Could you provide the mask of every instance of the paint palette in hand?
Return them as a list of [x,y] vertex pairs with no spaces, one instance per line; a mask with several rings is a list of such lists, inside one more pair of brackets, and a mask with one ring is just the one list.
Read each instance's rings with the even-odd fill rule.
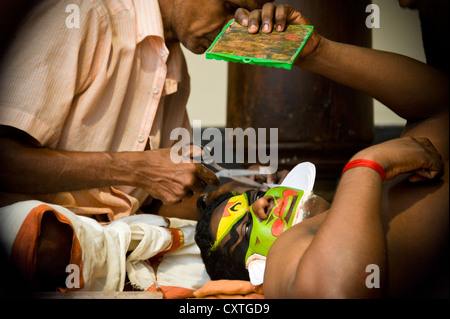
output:
[[256,34],[252,34],[248,33],[248,28],[241,25],[234,20],[231,20],[215,40],[206,53],[206,58],[234,62],[275,67],[291,70],[293,64],[307,42],[314,29],[314,26],[296,25],[288,25],[284,32],[274,31],[268,34],[260,32]]

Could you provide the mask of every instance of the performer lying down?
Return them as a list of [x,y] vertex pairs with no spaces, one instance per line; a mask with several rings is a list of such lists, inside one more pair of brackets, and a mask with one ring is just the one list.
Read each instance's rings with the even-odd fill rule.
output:
[[[202,251],[202,256],[211,279],[241,279],[250,278],[257,284],[264,281],[264,295],[269,298],[340,297],[354,298],[423,296],[429,294],[428,288],[438,282],[448,298],[448,191],[449,120],[448,115],[448,75],[421,62],[399,55],[333,42],[314,33],[295,65],[364,92],[377,99],[407,120],[402,137],[358,152],[351,160],[342,177],[331,207],[315,196],[303,198],[301,193],[275,189],[264,193],[252,191],[222,196],[208,206],[201,221],[197,225],[196,240]],[[281,29],[288,23],[312,25],[303,15],[289,6],[276,6],[271,3],[264,6],[262,12],[249,13],[245,10],[237,10],[236,20],[256,32],[252,25],[262,25]],[[303,222],[293,225],[292,218],[299,204],[309,214]],[[380,288],[375,287],[379,271]]]
[[[448,250],[446,242],[448,235],[448,173],[440,180],[442,166],[439,155],[428,140],[418,140],[406,137],[380,144],[364,152],[386,157],[395,155],[401,162],[409,161],[413,170],[422,168],[424,163],[428,162],[435,167],[430,170],[430,183],[413,183],[407,180],[407,176],[397,176],[397,181],[385,182],[389,189],[382,191],[382,181],[376,172],[366,168],[350,170],[345,173],[337,192],[333,206],[312,192],[283,187],[273,188],[267,191],[249,190],[242,193],[228,192],[215,199],[205,210],[202,218],[197,224],[195,240],[200,248],[207,272],[212,279],[250,280],[255,286],[264,283],[264,292],[266,297],[282,298],[287,297],[343,297],[354,298],[379,296],[394,297],[425,296],[428,288],[439,280],[445,289],[448,282]],[[366,286],[369,265],[375,265],[381,270],[379,290]],[[392,172],[406,173],[403,163],[391,162],[392,171],[386,174],[393,180]],[[355,186],[353,194],[348,193],[353,201],[343,202],[350,183]],[[361,200],[357,195],[363,188],[366,198]]]

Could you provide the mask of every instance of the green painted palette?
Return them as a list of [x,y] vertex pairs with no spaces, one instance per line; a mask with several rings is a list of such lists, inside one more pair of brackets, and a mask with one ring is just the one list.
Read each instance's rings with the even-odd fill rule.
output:
[[284,32],[274,31],[268,34],[260,32],[256,34],[252,34],[248,33],[248,28],[241,25],[234,20],[231,20],[215,40],[206,53],[206,58],[240,63],[282,68],[290,70],[293,64],[307,42],[314,29],[314,26],[296,25],[288,25]]

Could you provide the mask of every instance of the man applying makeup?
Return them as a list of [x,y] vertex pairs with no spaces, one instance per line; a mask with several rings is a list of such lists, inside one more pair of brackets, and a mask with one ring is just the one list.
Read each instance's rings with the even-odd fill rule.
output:
[[[264,296],[270,298],[371,298],[384,297],[395,298],[428,296],[448,297],[448,178],[449,128],[448,75],[433,67],[401,55],[337,43],[323,37],[315,32],[296,63],[297,66],[364,92],[377,99],[408,121],[400,138],[367,148],[356,153],[345,168],[332,204],[328,206],[313,196],[306,198],[302,208],[311,214],[306,219],[290,228],[285,210],[281,217],[286,226],[281,234],[278,227],[274,227],[278,209],[295,198],[272,193],[259,193],[229,194],[219,198],[206,209],[204,217],[198,224],[197,241],[210,276],[214,279],[249,279],[251,272],[251,254],[257,253],[257,257],[264,261]],[[283,29],[287,23],[312,25],[302,14],[290,6],[266,4],[261,11],[237,10],[236,21],[249,26],[249,32],[255,33],[260,25],[269,25],[268,32],[275,28]],[[374,264],[379,269],[380,289],[366,284],[368,274],[365,269]],[[432,9],[436,1],[409,1],[421,10]],[[228,209],[239,208],[233,215]],[[237,208],[233,202],[241,203]]]

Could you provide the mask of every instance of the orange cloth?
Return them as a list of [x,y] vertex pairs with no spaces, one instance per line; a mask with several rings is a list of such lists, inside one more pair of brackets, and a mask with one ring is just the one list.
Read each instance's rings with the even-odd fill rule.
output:
[[[73,228],[72,224],[66,217],[50,207],[46,205],[41,205],[34,208],[28,215],[24,221],[14,241],[11,253],[11,262],[19,271],[27,282],[31,283],[36,269],[37,257],[37,243],[38,237],[41,231],[41,223],[44,213],[52,213],[55,215],[59,222],[66,224]],[[83,264],[82,259],[82,252],[80,244],[74,232],[71,253],[70,264],[76,264],[82,269]],[[81,271],[80,288],[84,288],[84,279]],[[65,288],[60,291],[68,291],[72,289]]]
[[194,292],[194,296],[197,298],[212,299],[264,299],[263,289],[263,285],[257,286],[252,285],[249,281],[229,280],[218,280],[216,281],[209,281],[201,288]]
[[148,292],[160,292],[163,294],[163,298],[166,299],[179,299],[194,298],[194,291],[196,290],[180,287],[161,286],[155,287],[157,286],[153,285],[146,290]]
[[[143,151],[148,144],[152,149],[171,147],[170,132],[177,127],[190,128],[186,107],[190,89],[186,63],[179,43],[166,46],[161,15],[158,0],[98,0],[94,1],[74,0],[46,1],[40,1],[25,19],[15,38],[2,60],[0,67],[0,124],[14,127],[27,133],[36,139],[42,146],[57,150],[91,152],[112,152]],[[42,196],[28,196],[16,194],[0,194],[1,206],[32,199],[66,207],[77,214],[91,217],[95,216],[99,222],[107,222],[131,215],[137,211],[149,195],[142,190],[134,187],[117,186],[74,192],[66,192]],[[71,18],[68,5],[78,7],[79,19],[79,28],[72,28],[65,23]]]
[[216,281],[209,281],[205,283],[203,287],[197,290],[188,289],[180,287],[159,286],[153,285],[146,290],[148,292],[161,292],[164,299],[184,299],[188,298],[209,299],[264,299],[263,286],[253,286],[249,281],[229,280],[218,280]]

